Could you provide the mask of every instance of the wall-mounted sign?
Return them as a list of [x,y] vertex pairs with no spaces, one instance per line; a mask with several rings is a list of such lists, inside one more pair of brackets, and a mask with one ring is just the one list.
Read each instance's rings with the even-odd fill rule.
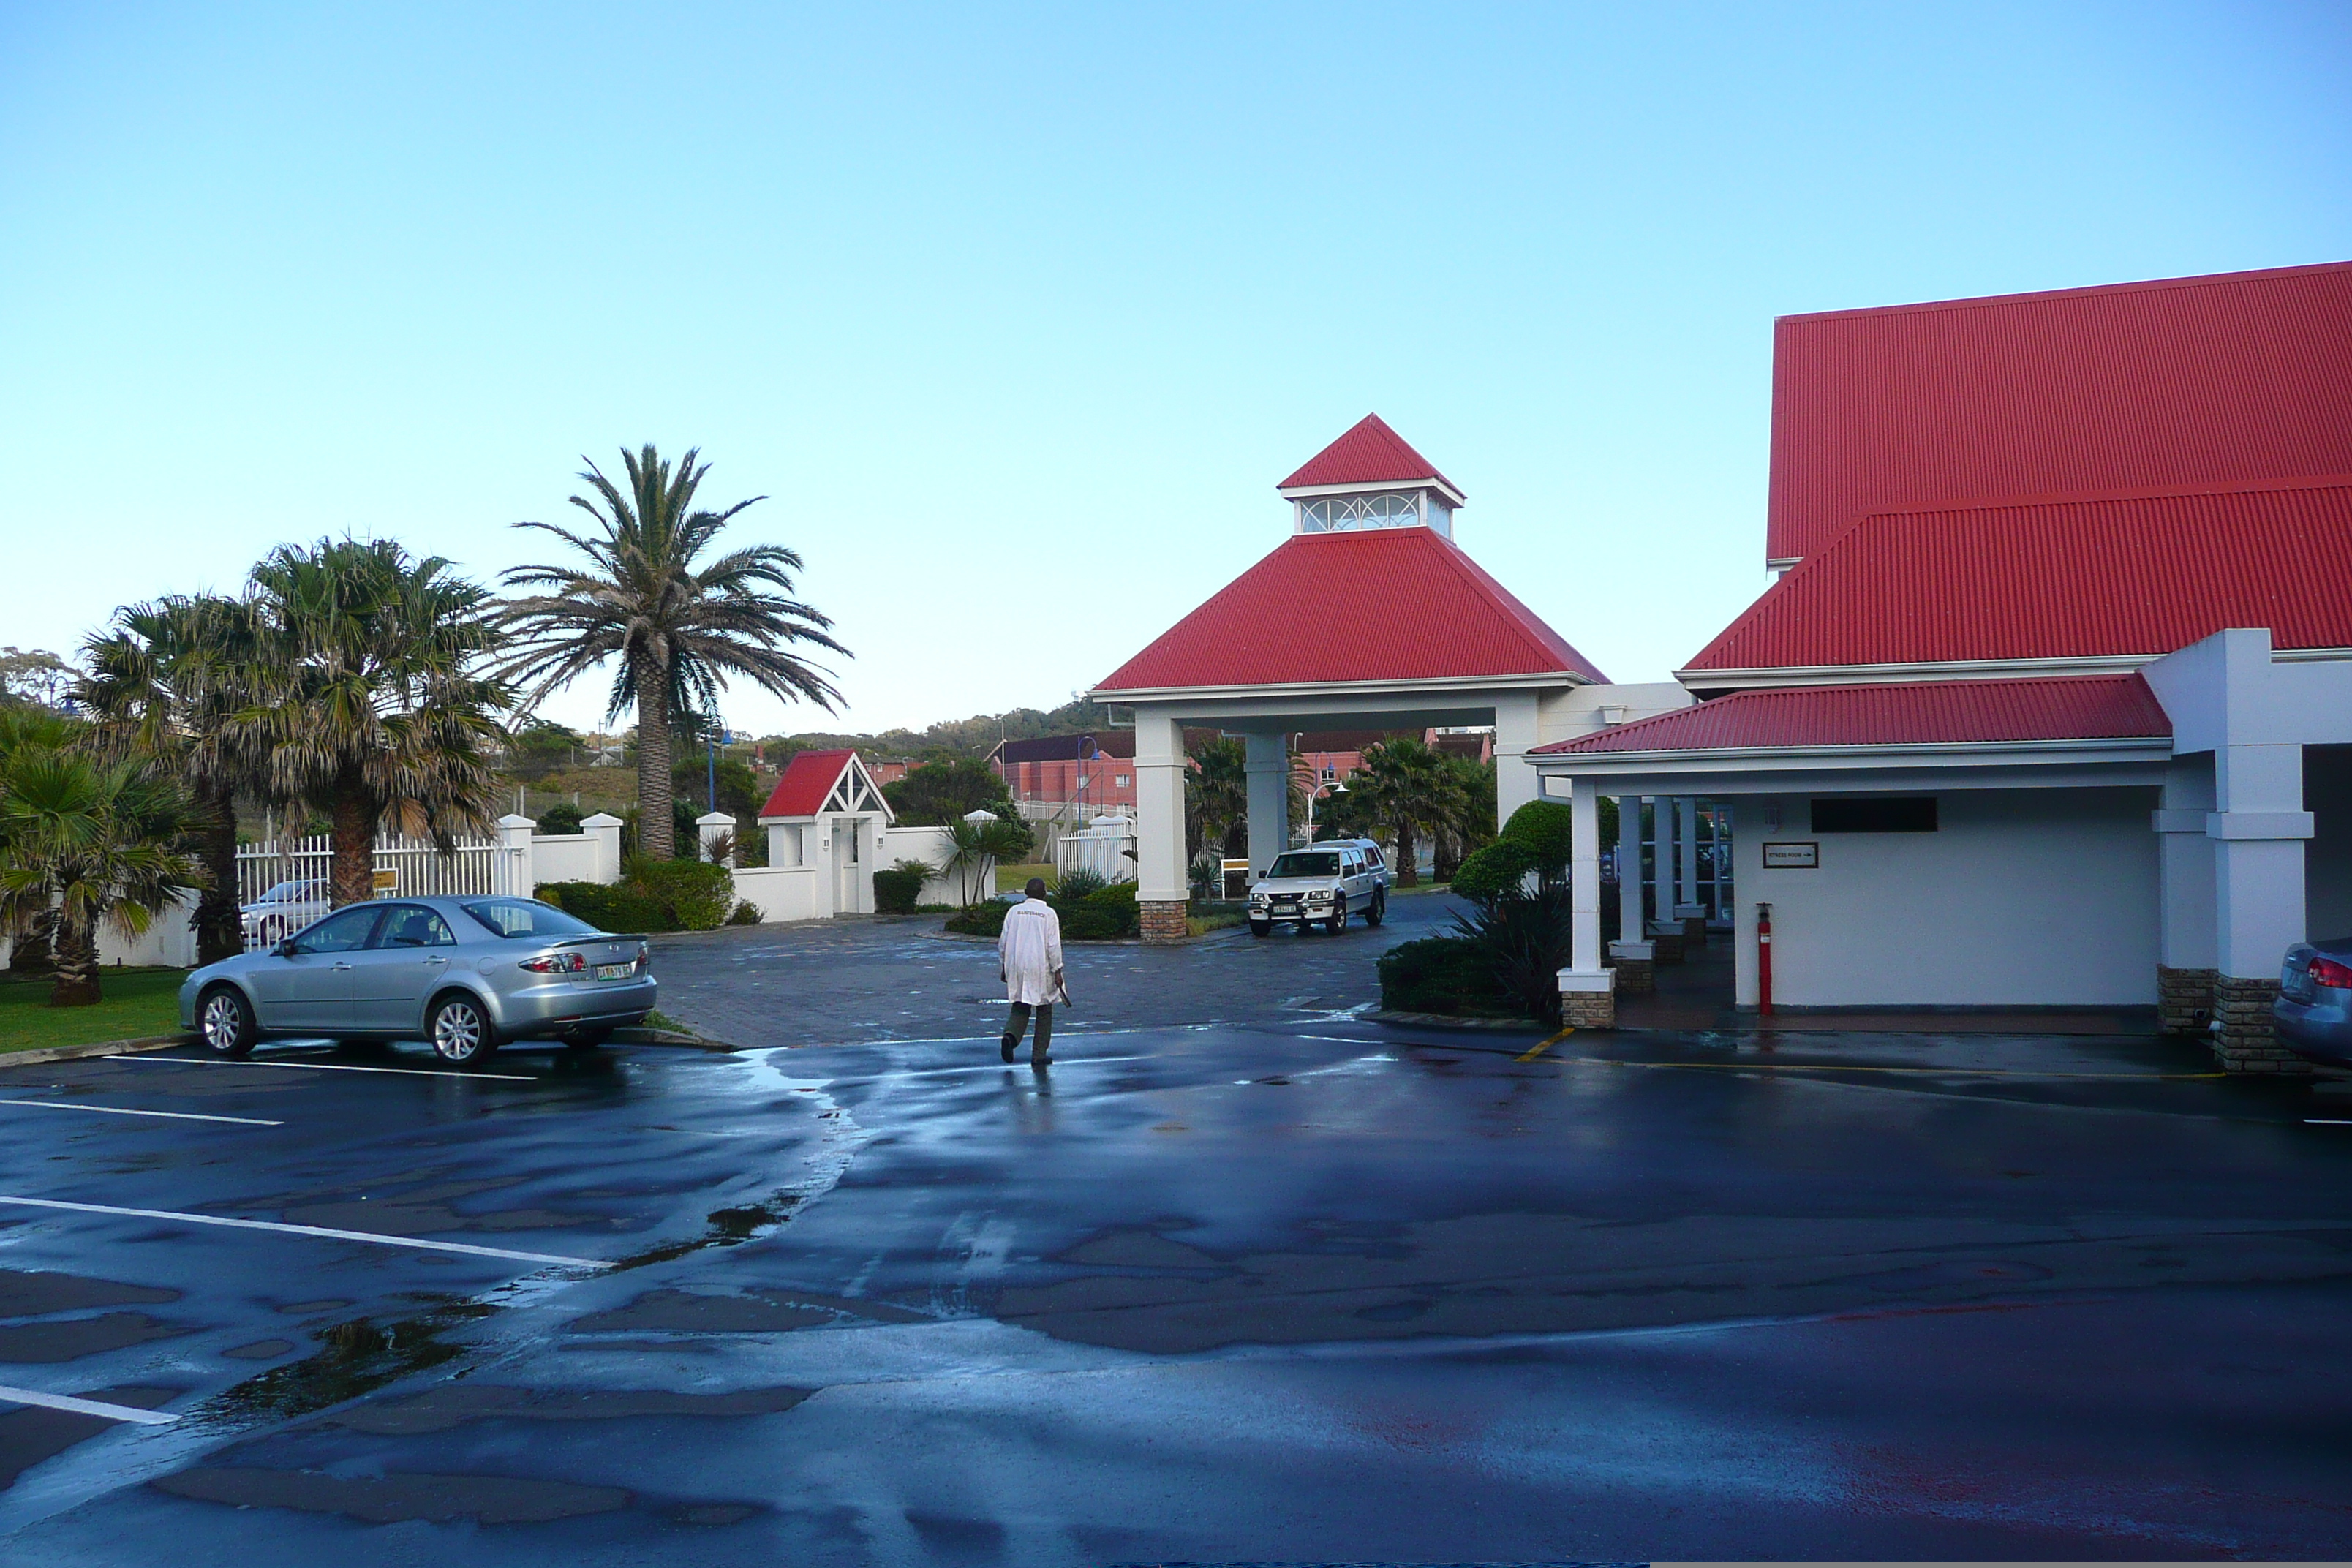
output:
[[1818,868],[1818,844],[1814,842],[1767,842],[1762,844],[1762,864],[1765,868]]

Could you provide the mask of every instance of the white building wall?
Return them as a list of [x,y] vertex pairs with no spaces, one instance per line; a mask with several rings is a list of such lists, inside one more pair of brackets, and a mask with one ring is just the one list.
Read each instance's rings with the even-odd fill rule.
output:
[[[2149,824],[2155,790],[2122,788],[1972,790],[1940,794],[1936,833],[1812,834],[1809,795],[1734,797],[1738,938],[1738,1002],[1757,1003],[1756,905],[1772,905],[1775,1006],[1951,1005],[2143,1005],[2156,1002],[2158,846]],[[1759,847],[1767,841],[1818,844],[1818,869],[1765,869]]]
[[602,874],[598,840],[584,833],[577,835],[532,835],[531,839],[531,875],[534,884],[562,882],[607,882],[614,879]]

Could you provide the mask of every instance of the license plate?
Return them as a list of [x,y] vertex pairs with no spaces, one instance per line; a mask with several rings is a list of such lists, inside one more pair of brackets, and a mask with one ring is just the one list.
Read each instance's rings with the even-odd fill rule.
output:
[[609,981],[625,979],[634,974],[634,963],[603,963],[595,966],[594,974],[597,981]]

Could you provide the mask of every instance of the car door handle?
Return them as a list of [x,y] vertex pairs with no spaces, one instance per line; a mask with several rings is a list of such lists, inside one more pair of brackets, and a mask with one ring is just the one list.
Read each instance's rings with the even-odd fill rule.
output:
[[339,961],[331,967],[335,971],[347,971],[352,969],[353,965],[347,962]]
[[446,964],[449,961],[445,956],[429,956],[423,960],[425,964],[432,965]]

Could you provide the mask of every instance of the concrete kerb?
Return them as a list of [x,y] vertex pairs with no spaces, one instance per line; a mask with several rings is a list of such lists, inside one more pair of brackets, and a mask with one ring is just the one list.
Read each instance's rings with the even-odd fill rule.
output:
[[1485,1018],[1402,1011],[1373,1011],[1360,1016],[1364,1021],[1388,1025],[1487,1032],[1517,1032],[1545,1033],[1548,1026],[1525,1018]]
[[196,1037],[177,1033],[0,1054],[0,1067],[49,1063],[131,1054],[148,1050],[165,1049],[190,1044]]

